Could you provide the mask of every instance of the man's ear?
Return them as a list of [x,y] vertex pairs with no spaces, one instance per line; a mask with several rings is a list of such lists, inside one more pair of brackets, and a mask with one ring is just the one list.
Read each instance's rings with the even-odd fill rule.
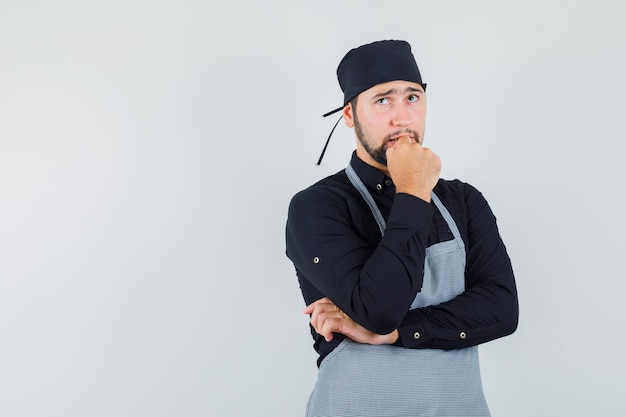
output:
[[348,128],[353,128],[354,126],[354,120],[353,111],[351,103],[349,103],[343,108],[342,113],[345,124]]

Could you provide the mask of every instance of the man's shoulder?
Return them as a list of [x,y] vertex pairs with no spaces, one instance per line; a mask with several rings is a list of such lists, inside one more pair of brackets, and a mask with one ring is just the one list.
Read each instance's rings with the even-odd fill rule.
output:
[[297,192],[291,199],[289,203],[288,216],[288,224],[291,224],[304,221],[309,221],[317,216],[335,217],[347,212],[352,205],[358,194],[347,178],[344,170],[324,178],[309,186]]
[[475,187],[469,183],[458,179],[448,180],[440,179],[433,191],[445,205],[450,204],[467,206],[475,204],[484,200],[481,192]]
[[351,191],[351,185],[344,170],[341,171],[326,177],[303,189],[294,195],[293,199],[312,198],[322,197],[326,196],[330,198],[344,196]]
[[446,179],[439,179],[439,180],[433,191],[441,198],[449,196],[452,197],[456,197],[460,196],[476,191],[476,189],[470,184],[459,179],[448,180]]

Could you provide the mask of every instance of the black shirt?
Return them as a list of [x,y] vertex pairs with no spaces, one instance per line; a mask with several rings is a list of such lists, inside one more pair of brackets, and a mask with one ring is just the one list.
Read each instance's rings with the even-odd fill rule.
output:
[[[350,163],[373,197],[387,223],[383,237],[367,204],[351,183],[343,170],[296,194],[290,203],[286,231],[286,253],[294,264],[306,305],[326,296],[355,321],[373,333],[386,334],[398,328],[400,335],[396,345],[411,348],[455,349],[471,346],[511,334],[517,328],[518,314],[517,292],[510,260],[498,231],[495,218],[482,194],[470,185],[457,180],[452,181],[440,180],[434,190],[457,224],[466,247],[465,292],[451,300],[438,305],[408,311],[416,293],[421,289],[424,271],[425,248],[434,244],[453,239],[452,233],[435,205],[410,195],[396,192],[391,178],[360,160],[354,152]],[[331,342],[327,342],[311,327],[315,348],[320,356],[317,364],[346,337],[337,333]]]

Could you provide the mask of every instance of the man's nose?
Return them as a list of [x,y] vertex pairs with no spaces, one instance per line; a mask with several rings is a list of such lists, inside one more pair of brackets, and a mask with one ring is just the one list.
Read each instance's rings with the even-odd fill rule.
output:
[[403,127],[407,126],[411,124],[411,116],[406,105],[402,104],[397,104],[399,105],[394,106],[393,111],[391,122],[394,126]]

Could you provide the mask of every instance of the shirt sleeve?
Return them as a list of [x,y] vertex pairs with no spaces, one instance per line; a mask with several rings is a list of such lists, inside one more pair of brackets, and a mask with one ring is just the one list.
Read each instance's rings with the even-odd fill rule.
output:
[[498,230],[495,217],[483,196],[474,188],[466,184],[465,200],[468,218],[467,243],[467,262],[465,274],[466,291],[448,302],[437,305],[412,310],[407,313],[398,329],[401,336],[395,344],[409,348],[423,348],[454,349],[472,346],[514,333],[518,323],[518,303],[516,286],[511,262]]
[[416,197],[406,194],[397,194],[388,218],[384,235],[377,246],[373,247],[360,236],[352,225],[354,220],[347,199],[331,189],[323,187],[313,187],[296,194],[290,204],[286,232],[287,254],[300,274],[323,295],[329,298],[350,317],[370,331],[384,335],[397,328],[405,315],[413,299],[422,286],[424,267],[424,256],[433,210],[430,204]]

